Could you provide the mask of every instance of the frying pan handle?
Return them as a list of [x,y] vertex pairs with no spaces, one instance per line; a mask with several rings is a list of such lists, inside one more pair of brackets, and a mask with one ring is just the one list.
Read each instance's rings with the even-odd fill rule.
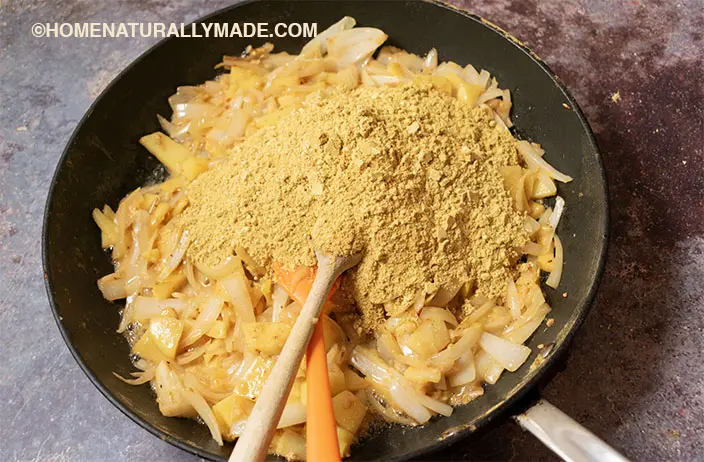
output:
[[550,449],[567,462],[629,462],[623,456],[596,436],[560,410],[545,400],[541,399],[525,412],[515,417],[521,427],[530,432]]

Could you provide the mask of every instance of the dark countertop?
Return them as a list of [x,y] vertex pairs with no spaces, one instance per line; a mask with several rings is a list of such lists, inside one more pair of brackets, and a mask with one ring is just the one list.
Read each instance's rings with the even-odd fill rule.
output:
[[[633,460],[704,460],[704,261],[704,3],[700,0],[593,0],[503,0],[487,2],[454,2],[491,20],[525,42],[552,67],[575,95],[597,135],[609,179],[612,209],[611,239],[606,271],[596,302],[576,340],[565,368],[543,389],[545,397]],[[106,401],[90,383],[70,356],[52,319],[43,288],[40,248],[42,211],[52,172],[69,135],[93,99],[119,71],[157,39],[42,39],[31,36],[30,28],[35,22],[130,21],[187,22],[230,3],[222,0],[192,4],[184,0],[120,0],[103,3],[80,0],[64,2],[5,0],[0,5],[0,272],[0,404],[0,459],[5,460],[95,461],[122,460],[195,460],[191,456],[146,433]],[[555,457],[511,421],[507,421],[434,457],[440,460],[543,460]]]

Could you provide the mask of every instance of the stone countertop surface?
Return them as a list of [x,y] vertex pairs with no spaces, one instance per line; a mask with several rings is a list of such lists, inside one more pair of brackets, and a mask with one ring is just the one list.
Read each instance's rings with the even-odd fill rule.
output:
[[[633,460],[704,460],[704,171],[704,2],[700,0],[497,0],[454,2],[485,17],[520,38],[548,63],[572,91],[593,127],[602,152],[610,187],[611,237],[605,274],[593,308],[575,340],[565,368],[542,390],[545,397]],[[86,1],[3,0],[0,6],[0,332],[0,460],[79,461],[188,461],[196,458],[148,434],[122,414],[100,395],[74,362],[52,318],[43,285],[40,244],[43,207],[52,174],[69,135],[91,103],[116,74],[157,39],[44,39],[32,37],[31,25],[37,22],[189,22],[232,2],[220,0],[205,2],[146,0]],[[555,460],[555,456],[509,419],[428,459],[439,460]]]

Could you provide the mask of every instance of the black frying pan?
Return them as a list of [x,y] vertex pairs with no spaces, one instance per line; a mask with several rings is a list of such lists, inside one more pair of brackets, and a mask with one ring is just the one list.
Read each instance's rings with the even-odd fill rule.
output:
[[[388,43],[421,55],[436,46],[442,59],[486,69],[514,96],[513,118],[517,136],[542,143],[550,163],[576,179],[558,189],[568,205],[559,230],[567,257],[559,290],[546,290],[555,323],[550,328],[542,326],[527,343],[535,353],[516,373],[505,373],[496,385],[486,387],[486,395],[454,411],[452,417],[438,418],[419,428],[390,427],[378,431],[353,449],[352,460],[405,459],[437,449],[466,436],[506,412],[549,371],[583,321],[596,290],[605,259],[608,212],[605,176],[592,132],[573,98],[543,62],[513,38],[477,17],[439,3],[386,1],[286,2],[255,1],[238,4],[200,20],[207,22],[318,22],[319,32],[345,15],[355,17],[360,25],[379,27],[389,34]],[[206,427],[189,420],[162,417],[149,386],[132,387],[115,378],[113,371],[125,377],[133,370],[126,341],[115,331],[119,321],[119,307],[102,299],[95,280],[113,270],[109,258],[100,248],[100,234],[91,217],[91,210],[106,203],[114,207],[129,191],[163,174],[156,160],[137,143],[140,136],[158,130],[156,114],[171,115],[167,100],[178,85],[197,84],[212,78],[223,54],[239,54],[253,39],[221,38],[169,38],[152,48],[121,73],[94,103],[76,129],[58,165],[45,209],[43,253],[47,290],[59,328],[71,352],[96,387],[126,415],[153,434],[181,448],[208,459],[223,460],[231,452],[231,446],[219,447],[211,438]],[[271,39],[279,51],[298,52],[307,39]],[[539,353],[537,344],[549,345]],[[255,46],[265,40],[254,38]]]

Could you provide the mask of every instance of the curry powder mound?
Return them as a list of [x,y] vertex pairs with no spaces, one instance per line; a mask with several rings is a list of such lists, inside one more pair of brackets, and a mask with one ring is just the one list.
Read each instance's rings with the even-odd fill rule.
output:
[[333,256],[363,252],[362,262],[345,276],[344,290],[352,296],[362,314],[363,327],[372,328],[388,316],[397,315],[411,304],[420,290],[431,293],[442,287],[451,292],[470,280],[479,293],[492,297],[502,297],[518,256],[517,249],[527,241],[522,214],[517,212],[506,190],[500,172],[501,167],[519,164],[514,137],[496,123],[490,108],[472,108],[427,84],[414,83],[398,86],[362,87],[350,92],[335,91],[310,97],[305,106],[284,117],[278,124],[254,132],[225,159],[197,178],[187,189],[189,205],[181,217],[180,226],[189,230],[192,241],[187,254],[197,263],[212,267],[234,253],[235,246],[241,245],[261,265],[270,269],[274,260],[289,268],[315,265],[315,248]]

